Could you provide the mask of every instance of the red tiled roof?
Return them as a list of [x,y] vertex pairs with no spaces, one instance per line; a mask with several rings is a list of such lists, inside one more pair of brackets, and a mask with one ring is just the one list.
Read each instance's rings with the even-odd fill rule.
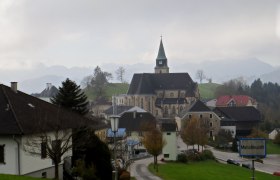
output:
[[217,99],[216,106],[227,106],[229,102],[233,100],[235,102],[236,106],[247,106],[249,102],[249,100],[253,101],[254,102],[256,101],[252,98],[246,95],[227,95],[225,96],[221,96]]

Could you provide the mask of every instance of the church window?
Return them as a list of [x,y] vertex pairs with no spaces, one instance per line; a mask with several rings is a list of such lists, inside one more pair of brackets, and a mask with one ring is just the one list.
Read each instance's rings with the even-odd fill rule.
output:
[[183,109],[183,106],[180,106],[180,113]]
[[214,115],[210,114],[210,118],[214,117],[212,116]]
[[162,65],[162,61],[159,61],[159,64]]
[[142,109],[143,107],[143,98],[141,98],[141,104],[140,105]]
[[174,93],[172,91],[170,94],[170,97],[174,97]]
[[176,114],[176,110],[174,105],[172,108],[172,114]]
[[183,92],[182,93],[181,91],[180,96],[182,99],[185,95],[185,93]]
[[169,107],[165,106],[165,114],[168,114],[168,108]]

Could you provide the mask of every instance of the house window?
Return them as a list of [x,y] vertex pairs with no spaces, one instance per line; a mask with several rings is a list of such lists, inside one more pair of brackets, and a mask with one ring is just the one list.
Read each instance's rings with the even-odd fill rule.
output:
[[189,119],[193,118],[192,117],[191,113],[189,116]]
[[42,178],[47,178],[47,172],[42,172]]
[[214,126],[213,125],[213,124],[214,123],[210,122],[210,127]]
[[203,117],[201,113],[200,116],[201,119]]
[[210,137],[213,137],[213,131],[210,131]]
[[41,144],[41,157],[42,159],[47,158],[47,142],[43,141]]
[[183,109],[183,106],[180,106],[180,113]]
[[212,116],[214,115],[210,114],[210,118],[214,117]]
[[169,154],[164,154],[164,158],[169,158]]
[[4,149],[5,151],[5,145],[0,145],[0,162],[1,164],[5,164],[5,158],[4,157],[5,153]]
[[167,135],[171,135],[170,131],[169,133],[168,131]]

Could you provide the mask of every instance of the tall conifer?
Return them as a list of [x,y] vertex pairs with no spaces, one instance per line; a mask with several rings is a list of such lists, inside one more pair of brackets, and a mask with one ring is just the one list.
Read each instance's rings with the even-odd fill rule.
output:
[[51,101],[52,103],[71,110],[76,112],[82,115],[85,115],[88,111],[88,103],[86,95],[82,91],[80,87],[73,81],[71,81],[68,77],[66,80],[62,82],[62,87],[59,87],[59,91],[57,95],[51,99]]

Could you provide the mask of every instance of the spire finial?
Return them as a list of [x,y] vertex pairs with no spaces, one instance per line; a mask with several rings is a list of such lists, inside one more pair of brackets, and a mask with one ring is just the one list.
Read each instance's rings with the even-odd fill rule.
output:
[[162,40],[162,36],[163,38],[162,33],[160,37],[161,37],[161,41]]

